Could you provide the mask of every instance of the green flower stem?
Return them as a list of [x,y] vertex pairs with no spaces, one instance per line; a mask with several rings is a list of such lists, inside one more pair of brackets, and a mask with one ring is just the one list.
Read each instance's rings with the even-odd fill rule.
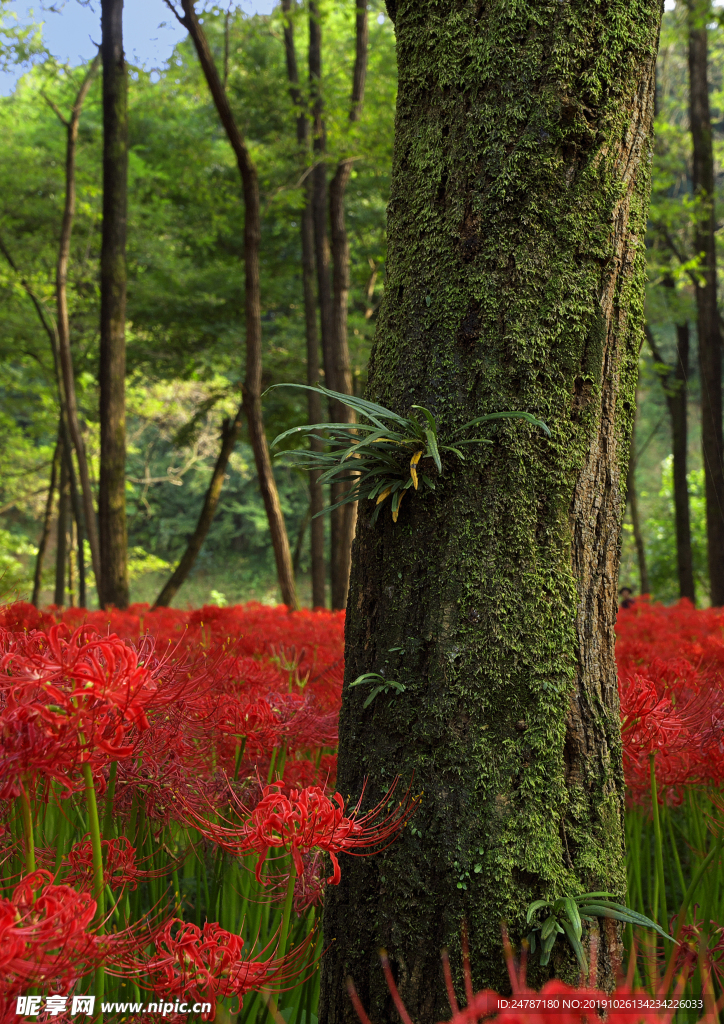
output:
[[287,753],[287,749],[285,745],[281,749],[281,753],[278,759],[277,765],[276,772],[280,779],[283,778],[284,769],[286,761]]
[[246,741],[246,737],[243,737],[239,747],[238,745],[234,775],[234,781],[237,782],[241,764],[245,751]]
[[669,812],[666,817],[671,847],[673,851],[673,856],[679,882],[681,888],[682,896],[686,891],[686,885],[677,846],[675,833],[672,822],[672,814]]
[[[88,820],[92,851],[93,869],[93,894],[97,904],[96,915],[97,928],[99,935],[104,929],[104,885],[103,862],[100,824],[96,796],[90,764],[86,761],[83,765],[83,772]],[[100,1004],[104,997],[105,979],[104,965],[100,963],[95,972],[94,994],[96,998],[96,1005]],[[101,1012],[95,1016],[95,1021],[102,1023],[103,1017]]]
[[275,747],[272,752],[272,753],[268,775],[268,784],[271,784],[274,776],[274,771],[278,750],[279,749]]
[[[655,837],[655,857],[657,886],[660,904],[661,916],[660,924],[663,928],[668,928],[668,914],[666,900],[662,834],[660,821],[655,766],[655,753],[651,753],[649,756],[653,821]],[[656,918],[657,907],[652,905],[652,917]]]
[[113,830],[113,807],[115,791],[117,770],[117,762],[114,761],[111,766],[106,794],[106,803],[103,828],[103,835],[111,838]]
[[717,852],[716,845],[700,863],[694,875],[687,891],[680,909],[678,913],[678,920],[674,938],[678,940],[685,923],[687,911],[701,878],[709,867]]
[[283,957],[287,951],[287,944],[292,912],[293,899],[295,883],[297,874],[293,859],[292,858],[290,866],[290,871],[285,901],[284,905],[282,922],[278,948],[279,957]]
[[23,786],[20,797],[20,806],[22,823],[25,841],[25,868],[26,874],[30,874],[36,870],[35,852],[34,831],[31,806],[29,796]]

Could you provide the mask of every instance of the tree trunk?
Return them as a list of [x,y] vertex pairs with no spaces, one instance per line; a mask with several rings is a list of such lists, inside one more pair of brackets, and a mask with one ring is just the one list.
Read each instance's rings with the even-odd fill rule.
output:
[[127,122],[127,72],[124,58],[122,24],[123,0],[101,0],[103,80],[103,217],[101,259],[100,418],[101,449],[99,483],[99,525],[102,574],[100,584],[102,604],[125,608],[129,600],[125,482],[126,441],[125,416],[126,343],[125,338],[128,135]]
[[[49,338],[54,363],[60,411],[60,432],[63,443],[68,451],[72,451],[74,446],[73,437],[79,440],[79,467],[85,470],[83,493],[83,498],[91,512],[90,521],[95,525],[91,488],[84,448],[78,422],[75,398],[75,386],[68,331],[65,336],[68,341],[64,348],[65,362],[61,357],[61,351],[58,330],[27,279],[21,276],[20,283],[32,301],[42,325]],[[68,464],[71,490],[71,501],[76,522],[79,541],[79,596],[81,605],[85,606],[86,597],[83,555],[83,516],[78,498],[74,467],[71,456]],[[69,410],[64,380],[64,371],[67,371],[72,393],[75,432],[71,435]],[[19,274],[18,268],[4,242],[0,238],[0,249],[13,270]],[[67,226],[64,218],[61,233],[60,249],[62,253]],[[64,124],[68,124],[51,101],[54,109]],[[67,223],[72,226],[72,216]],[[92,66],[88,76],[94,72]],[[97,553],[97,533],[95,536]]]
[[[339,161],[329,189],[332,264],[333,270],[333,344],[337,390],[352,395],[352,380],[347,333],[348,299],[350,283],[350,252],[345,220],[344,199],[352,168],[353,158],[346,157]],[[348,504],[339,509],[341,521],[338,542],[333,553],[332,568],[332,608],[346,608],[352,545],[355,531],[357,511],[357,504]],[[366,0],[356,0],[356,48],[349,116],[350,123],[356,123],[361,115],[367,64],[368,38],[368,16]],[[345,411],[344,422],[351,422],[351,409],[343,407]]]
[[184,15],[176,17],[189,31],[218,114],[236,157],[242,181],[245,212],[244,236],[246,349],[246,378],[242,388],[244,408],[260,486],[270,530],[282,600],[291,609],[296,609],[297,603],[291,554],[264,428],[261,404],[262,361],[261,356],[261,312],[259,266],[259,254],[261,235],[258,175],[235,120],[204,33],[194,9],[194,0],[182,0]]
[[695,605],[696,600],[691,539],[689,496],[687,474],[688,452],[687,402],[688,394],[689,327],[688,322],[676,325],[677,339],[677,362],[675,376],[677,387],[670,400],[672,427],[673,471],[673,484],[677,550],[677,567],[680,597],[687,598]]
[[243,407],[240,407],[233,421],[225,420],[222,425],[222,443],[200,515],[193,533],[189,539],[186,550],[175,570],[155,601],[154,607],[168,607],[193,566],[200,551],[216,513],[229,460],[241,431]]
[[[475,415],[510,409],[528,410],[547,421],[553,436],[511,419],[487,429],[492,446],[469,446],[465,463],[448,456],[435,491],[412,492],[395,524],[388,512],[371,527],[372,502],[361,503],[354,549],[346,631],[346,677],[340,721],[338,790],[355,801],[368,778],[365,806],[371,806],[397,776],[422,798],[413,822],[388,849],[372,858],[342,857],[342,881],[325,896],[320,1024],[356,1023],[343,983],[350,976],[375,1024],[398,1022],[375,952],[386,947],[404,1001],[415,1024],[431,1024],[449,1016],[439,952],[448,947],[460,983],[460,929],[467,919],[475,987],[508,988],[498,925],[505,919],[516,943],[526,934],[525,908],[534,898],[603,889],[625,896],[623,771],[614,646],[619,548],[642,319],[655,57],[661,0],[634,0],[624,5],[508,3],[442,5],[431,0],[399,0],[395,14],[399,76],[386,286],[370,368],[368,397],[404,414],[417,402],[437,416],[443,441]],[[568,946],[560,943],[547,969],[532,963],[528,977],[536,985],[552,971],[575,983],[579,973]],[[405,684],[405,692],[379,693],[366,709],[367,690],[348,683],[372,670]],[[597,981],[613,985],[612,953],[620,953],[618,932],[602,935]]]
[[34,574],[34,581],[31,602],[35,608],[39,607],[42,584],[43,563],[51,526],[53,508],[54,494],[57,485],[60,461],[61,439],[60,429],[51,467],[51,474],[41,536],[39,541]]
[[[305,179],[305,204],[301,216],[302,273],[307,351],[307,385],[314,386],[319,382],[319,342],[314,285],[314,239],[313,204],[314,172],[310,171]],[[313,471],[309,475],[311,525],[310,532],[312,591],[312,607],[325,607],[326,602],[324,521],[320,514],[324,506],[323,488],[319,481],[320,471]],[[301,155],[306,163],[309,146],[308,122],[303,98],[299,85],[299,78],[291,16],[292,0],[282,0],[282,8],[287,17],[284,26],[285,51],[291,98],[297,110],[297,139]],[[322,418],[320,395],[313,392],[307,392],[308,416],[310,424],[321,422]],[[319,451],[323,448],[322,442],[310,438],[311,449]]]
[[[308,61],[313,120],[313,150],[315,161],[312,172],[312,211],[315,257],[322,340],[322,349],[325,384],[330,390],[345,392],[345,379],[339,375],[340,363],[338,353],[334,299],[330,275],[331,267],[331,254],[327,227],[328,213],[327,167],[325,162],[326,134],[323,115],[324,107],[322,87],[322,38],[320,9],[316,0],[309,0],[309,42]],[[333,609],[345,608],[348,576],[345,557],[351,511],[344,505],[330,512],[330,568],[331,604]],[[352,422],[352,413],[348,407],[337,401],[329,401],[329,414],[331,422]],[[330,490],[331,504],[335,504],[340,500],[347,485],[332,483]]]
[[650,594],[650,590],[643,534],[639,515],[635,477],[637,461],[635,443],[635,422],[631,436],[631,450],[628,465],[626,485],[626,495],[632,522],[639,570],[640,584],[640,594]]
[[70,494],[67,453],[64,449],[61,456],[57,524],[57,534],[54,603],[61,607],[65,605],[66,563],[69,554],[68,549],[68,527],[70,519]]
[[[69,474],[71,507],[76,528],[77,546],[78,588],[78,603],[80,607],[86,607],[87,598],[86,587],[84,541],[85,537],[84,528],[84,518],[78,492],[75,471],[71,454],[69,461]],[[70,442],[67,449],[72,452]]]
[[[68,454],[68,468],[73,508],[78,530],[80,559],[82,559],[84,532],[88,535],[93,567],[100,599],[100,548],[88,465],[78,415],[71,347],[67,295],[67,280],[71,241],[76,204],[75,159],[79,121],[84,103],[101,59],[99,52],[92,62],[78,91],[69,118],[65,118],[57,106],[48,96],[44,97],[66,130],[65,196],[56,267],[56,301],[57,325],[51,325],[40,304],[27,285],[23,282],[34,304],[50,340],[58,383],[61,426],[67,451],[76,450],[83,503],[83,516],[80,514],[72,455]],[[85,598],[84,569],[80,568],[81,604]]]
[[668,365],[663,359],[650,329],[646,327],[646,335],[657,366],[663,368],[662,381],[671,420],[672,434],[673,486],[679,596],[695,602],[695,589],[691,540],[689,495],[687,477],[688,446],[687,435],[687,399],[689,348],[689,322],[676,325],[677,342],[675,367]]
[[696,289],[698,342],[701,382],[702,428],[702,448],[705,482],[708,559],[711,603],[715,606],[724,605],[724,449],[722,426],[722,372],[721,337],[717,298],[716,239],[714,163],[707,74],[708,48],[707,22],[710,9],[709,0],[688,0],[690,97],[689,110],[693,149],[692,186],[699,203],[695,222],[694,247],[701,260],[697,271],[702,282]]

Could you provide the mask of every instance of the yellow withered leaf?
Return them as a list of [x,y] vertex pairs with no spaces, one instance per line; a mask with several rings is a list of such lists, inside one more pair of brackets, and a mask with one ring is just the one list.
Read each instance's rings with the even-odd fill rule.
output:
[[377,499],[376,504],[378,505],[388,497],[391,492],[392,487],[386,487],[380,494]]
[[393,522],[397,522],[400,507],[402,499],[403,499],[406,492],[402,491],[397,505],[397,508],[393,510],[392,515]]
[[418,479],[416,467],[423,453],[422,450],[418,450],[413,456],[410,462],[410,474],[416,491],[418,488]]

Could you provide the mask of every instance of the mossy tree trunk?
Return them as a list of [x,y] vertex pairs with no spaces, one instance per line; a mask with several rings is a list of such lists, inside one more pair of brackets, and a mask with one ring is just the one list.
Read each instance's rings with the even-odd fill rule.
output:
[[[440,961],[443,946],[459,966],[461,922],[468,919],[475,987],[507,988],[499,925],[506,918],[516,941],[525,933],[525,907],[536,897],[604,888],[625,896],[622,763],[614,643],[620,533],[643,316],[644,248],[655,61],[661,0],[465,1],[402,0],[395,11],[399,80],[386,287],[369,375],[368,396],[402,413],[418,402],[438,416],[442,438],[476,415],[499,410],[526,409],[547,421],[552,437],[520,421],[507,420],[489,431],[493,446],[470,447],[467,463],[448,462],[434,492],[411,493],[394,525],[388,511],[371,527],[371,502],[361,502],[348,605],[345,681],[374,670],[406,685],[404,693],[379,694],[365,710],[365,687],[345,688],[340,722],[339,791],[356,799],[367,777],[372,800],[399,776],[424,795],[413,823],[387,851],[370,859],[344,858],[341,885],[326,893],[321,1024],[356,1021],[343,982],[351,975],[375,1024],[398,1021],[379,964],[377,949],[387,948],[407,1007],[417,1024],[449,1016]],[[618,933],[608,929],[599,961],[599,983],[610,983]],[[575,982],[575,962],[561,945],[551,969]]]

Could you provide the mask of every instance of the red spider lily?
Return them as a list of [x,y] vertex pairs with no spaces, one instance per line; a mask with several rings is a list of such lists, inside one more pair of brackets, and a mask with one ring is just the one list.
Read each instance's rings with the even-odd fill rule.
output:
[[695,908],[692,923],[683,925],[677,934],[674,930],[676,918],[672,919],[672,934],[676,934],[680,942],[675,952],[675,972],[679,975],[691,980],[700,961],[700,954],[702,953],[708,974],[716,977],[721,988],[724,978],[724,927],[719,926],[716,922],[710,921],[711,927],[708,934],[704,929],[703,922],[697,920],[697,908]]
[[686,741],[686,728],[670,698],[660,695],[652,681],[641,675],[636,674],[627,679],[627,685],[622,689],[621,702],[622,731],[627,738],[627,749],[633,749],[647,756],[663,748],[674,749],[678,743]]
[[39,870],[24,878],[16,887],[10,899],[0,899],[0,995],[9,996],[22,993],[37,984],[68,986],[72,980],[86,973],[104,958],[104,952],[91,926],[97,905],[88,892],[79,892],[67,885],[53,885],[50,872]]
[[337,855],[342,852],[363,856],[379,852],[391,843],[417,806],[409,791],[393,811],[384,813],[396,789],[397,781],[377,805],[364,816],[359,813],[363,794],[349,816],[345,816],[343,798],[336,792],[330,800],[320,787],[310,787],[285,795],[282,783],[277,782],[264,787],[262,798],[251,812],[241,802],[236,801],[238,813],[250,816],[240,827],[228,827],[204,821],[192,811],[193,823],[206,838],[239,857],[252,849],[259,854],[256,869],[257,880],[263,884],[262,869],[270,849],[277,848],[289,851],[292,855],[297,873],[302,875],[304,871],[302,855],[316,849],[328,853],[333,864],[333,874],[326,882],[337,885],[342,877]]
[[[127,885],[132,889],[136,888],[138,879],[145,874],[139,870],[136,864],[136,851],[124,835],[118,839],[102,840],[104,871],[104,880],[114,891]],[[70,870],[67,875],[67,882],[72,885],[83,885],[89,888],[92,886],[93,874],[92,848],[90,836],[86,835],[81,841],[74,844],[66,857]]]
[[155,692],[155,686],[148,668],[139,663],[137,652],[114,636],[102,638],[90,634],[84,626],[68,637],[66,626],[52,626],[47,633],[16,634],[0,659],[0,729],[3,739],[0,761],[1,795],[7,797],[19,793],[19,780],[37,774],[54,778],[69,788],[81,762],[89,762],[95,770],[108,761],[126,756],[134,749],[125,743],[125,734],[129,727],[143,729],[148,726],[145,710]]
[[[322,905],[325,890],[327,883],[325,876],[323,855],[322,851],[317,850],[312,853],[302,854],[303,871],[296,874],[294,881],[293,904],[293,910],[299,915],[303,914],[310,906],[318,907]],[[289,879],[289,873],[274,876],[276,885],[274,894],[272,898],[275,903],[284,903]]]
[[108,971],[126,977],[131,973],[138,975],[144,987],[148,986],[168,1001],[184,998],[211,1003],[211,1013],[203,1019],[213,1019],[218,999],[237,996],[240,1005],[248,992],[263,988],[267,990],[276,988],[290,975],[291,971],[305,956],[309,942],[304,943],[286,957],[263,959],[244,958],[242,937],[224,929],[217,923],[206,923],[202,928],[178,919],[168,921],[154,939],[152,953],[136,952],[110,960]]

